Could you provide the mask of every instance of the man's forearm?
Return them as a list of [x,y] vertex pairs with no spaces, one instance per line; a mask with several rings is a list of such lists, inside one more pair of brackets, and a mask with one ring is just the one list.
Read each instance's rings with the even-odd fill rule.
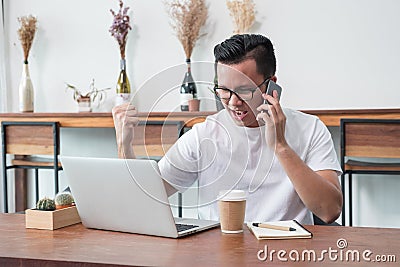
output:
[[296,191],[303,202],[312,212],[326,222],[332,222],[339,216],[342,206],[342,194],[338,182],[336,173],[331,170],[316,172],[309,168],[293,150],[288,146],[282,147],[284,148],[277,149],[276,154],[280,162],[294,186]]
[[169,197],[176,193],[178,190],[168,183],[167,181],[163,179],[163,183],[166,190],[167,196]]
[[121,141],[120,143],[117,139],[118,153],[118,157],[121,158],[128,159],[132,159],[136,158],[133,150],[133,146],[130,144],[123,144]]

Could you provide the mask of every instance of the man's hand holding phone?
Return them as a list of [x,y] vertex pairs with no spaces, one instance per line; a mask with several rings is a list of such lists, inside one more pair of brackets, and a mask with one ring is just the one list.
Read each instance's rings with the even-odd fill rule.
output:
[[257,119],[264,122],[267,128],[265,132],[267,142],[272,149],[277,148],[281,145],[286,145],[285,135],[285,131],[286,117],[281,107],[279,102],[282,92],[282,88],[274,82],[270,80],[267,86],[266,93],[262,94],[264,101],[265,102],[256,109],[261,112],[257,115]]
[[[276,91],[277,93],[277,97],[278,101],[280,100],[282,91],[282,88],[277,84],[274,81],[270,80],[269,80],[266,91],[266,94],[271,96],[274,97],[274,96],[273,92]],[[264,104],[267,103],[270,105],[272,104],[266,99],[264,99]]]
[[269,111],[268,113],[269,107],[266,105],[274,105],[267,99],[269,98],[273,98],[279,103],[281,97],[282,89],[280,86],[273,81],[271,80],[269,80],[265,93],[262,94],[263,99],[264,97],[263,105],[260,106],[256,109],[262,113],[267,113],[267,115],[269,115]]

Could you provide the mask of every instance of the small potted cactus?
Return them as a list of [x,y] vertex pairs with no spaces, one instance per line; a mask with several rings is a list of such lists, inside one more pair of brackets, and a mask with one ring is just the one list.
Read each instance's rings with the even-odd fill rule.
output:
[[71,193],[67,192],[59,192],[55,197],[55,205],[57,210],[73,206],[74,204],[74,199]]
[[46,211],[51,211],[56,209],[55,201],[54,200],[47,197],[44,198],[39,200],[36,205],[36,209]]
[[74,205],[74,199],[70,192],[61,192],[56,195],[54,200],[50,198],[46,197],[38,201],[35,209],[27,209],[25,212],[25,220],[26,228],[30,228],[52,230],[67,226],[81,222],[77,209]]

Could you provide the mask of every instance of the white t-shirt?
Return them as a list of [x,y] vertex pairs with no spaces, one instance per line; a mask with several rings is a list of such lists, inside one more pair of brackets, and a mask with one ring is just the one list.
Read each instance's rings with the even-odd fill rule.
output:
[[[161,173],[165,180],[182,192],[194,184],[198,179],[198,206],[200,218],[204,219],[219,220],[217,200],[220,190],[241,189],[247,191],[246,214],[245,221],[274,221],[295,219],[304,224],[313,224],[312,214],[305,206],[299,197],[287,175],[272,151],[266,144],[265,134],[266,126],[253,128],[237,126],[225,109],[218,113],[208,117],[205,122],[197,124],[176,142],[159,163]],[[315,116],[308,115],[291,109],[284,109],[286,120],[285,136],[288,144],[307,165],[315,171],[322,170],[335,170],[340,175],[341,171],[330,133],[322,122]]]

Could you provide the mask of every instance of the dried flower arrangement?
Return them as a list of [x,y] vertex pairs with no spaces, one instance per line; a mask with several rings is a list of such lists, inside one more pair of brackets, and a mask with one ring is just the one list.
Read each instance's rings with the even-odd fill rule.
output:
[[28,65],[28,58],[29,54],[33,41],[37,28],[37,18],[31,15],[27,16],[23,16],[18,18],[18,20],[21,26],[18,30],[19,40],[20,40],[24,55],[24,63]]
[[93,78],[89,86],[90,90],[85,94],[83,93],[73,85],[66,83],[66,90],[71,89],[74,91],[73,97],[75,101],[79,102],[81,100],[86,98],[87,99],[89,98],[91,102],[94,102],[97,98],[98,100],[98,104],[99,104],[105,99],[106,93],[105,91],[110,89],[112,88],[97,89],[95,86],[95,81]]
[[130,25],[130,18],[127,14],[129,9],[129,7],[123,7],[124,4],[122,0],[119,0],[119,9],[118,13],[114,12],[111,8],[110,11],[114,17],[113,22],[109,30],[111,34],[117,41],[119,45],[120,51],[121,59],[125,59],[125,50],[128,32],[128,31],[132,29]]
[[226,4],[230,12],[230,16],[232,17],[234,25],[235,25],[234,34],[247,33],[253,24],[255,20],[255,13],[254,9],[255,5],[253,0],[227,0]]
[[164,2],[171,20],[170,24],[174,31],[178,39],[182,45],[186,55],[186,59],[190,59],[192,52],[196,42],[200,36],[200,31],[201,27],[205,24],[207,18],[208,10],[204,0],[173,0],[170,2]]

